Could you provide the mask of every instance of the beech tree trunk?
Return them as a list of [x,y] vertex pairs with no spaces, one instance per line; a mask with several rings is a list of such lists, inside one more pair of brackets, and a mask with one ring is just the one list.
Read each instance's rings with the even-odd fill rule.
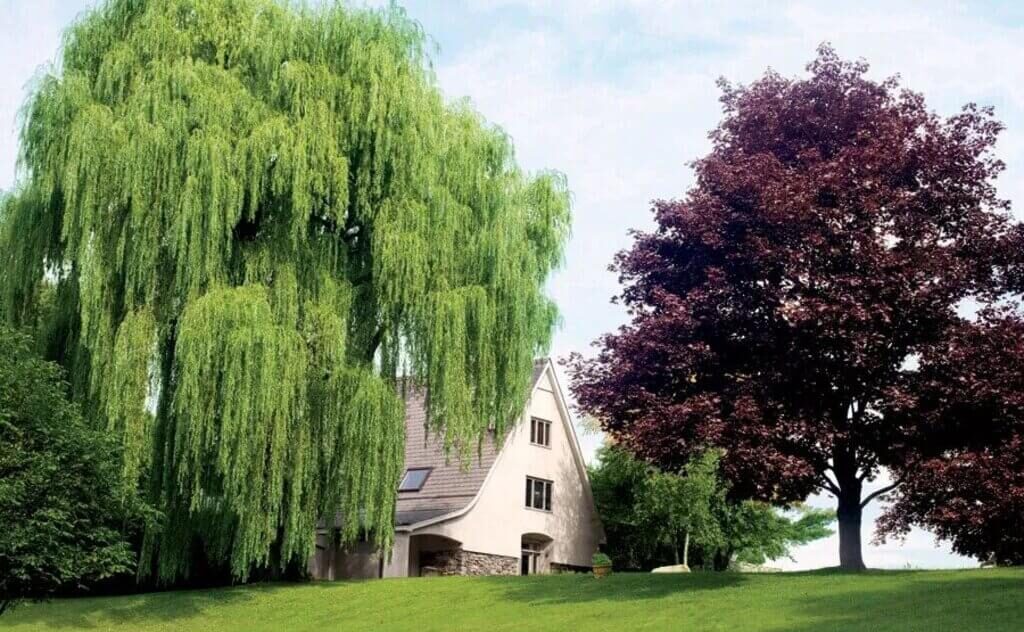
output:
[[861,538],[862,509],[859,486],[856,494],[842,490],[838,500],[837,516],[839,536],[840,569],[859,571],[866,568],[863,560]]
[[838,486],[837,502],[838,500],[837,515],[839,538],[840,568],[844,570],[859,571],[866,569],[863,559],[861,541],[862,507],[862,482],[858,475],[858,468],[855,456],[856,451],[854,447],[848,444],[840,444],[835,447],[833,454],[833,468]]

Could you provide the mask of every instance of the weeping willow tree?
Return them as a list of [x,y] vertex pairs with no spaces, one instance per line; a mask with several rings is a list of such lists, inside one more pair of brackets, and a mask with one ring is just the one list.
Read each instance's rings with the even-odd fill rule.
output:
[[571,219],[564,180],[555,173],[526,174],[516,166],[510,140],[465,104],[445,102],[430,71],[423,33],[400,9],[303,8],[272,0],[110,0],[81,18],[66,34],[59,65],[35,87],[23,114],[19,187],[1,203],[0,312],[18,324],[43,312],[42,343],[68,370],[76,399],[118,439],[126,493],[140,489],[166,516],[145,538],[142,568],[167,581],[188,575],[195,544],[243,581],[255,569],[303,562],[312,553],[316,521],[342,515],[345,541],[367,531],[383,549],[390,545],[395,494],[403,456],[403,384],[408,376],[429,392],[428,422],[452,451],[467,459],[489,426],[500,432],[523,403],[533,356],[546,348],[558,314],[542,288],[561,258]]

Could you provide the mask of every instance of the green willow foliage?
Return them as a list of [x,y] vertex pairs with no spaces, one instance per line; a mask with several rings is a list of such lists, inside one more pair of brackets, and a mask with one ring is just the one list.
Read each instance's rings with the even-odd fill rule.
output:
[[302,562],[312,553],[316,520],[344,516],[343,537],[350,540],[366,529],[383,548],[389,546],[404,437],[400,376],[410,376],[429,390],[429,424],[466,460],[489,425],[500,433],[524,400],[532,358],[546,347],[558,314],[542,288],[561,258],[570,225],[568,191],[558,173],[524,174],[515,164],[511,141],[463,103],[446,103],[429,68],[423,32],[399,10],[310,9],[272,0],[108,0],[67,31],[60,65],[37,86],[24,111],[20,185],[0,209],[0,313],[18,323],[34,317],[47,290],[44,346],[68,368],[76,398],[120,440],[126,484],[142,488],[167,519],[146,537],[144,565],[165,581],[189,574],[190,545],[197,540],[241,580],[256,568]]

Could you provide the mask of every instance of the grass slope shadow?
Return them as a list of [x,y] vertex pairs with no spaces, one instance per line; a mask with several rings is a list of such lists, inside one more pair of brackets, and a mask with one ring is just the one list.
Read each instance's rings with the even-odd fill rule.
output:
[[[207,590],[178,590],[113,597],[81,597],[61,599],[41,605],[24,604],[15,610],[18,624],[30,624],[56,630],[74,630],[107,629],[113,623],[141,629],[154,620],[169,621],[181,619],[194,619],[222,606],[254,599],[253,589],[259,590],[258,586],[251,585]],[[53,605],[61,606],[62,616],[54,617]]]
[[659,599],[675,595],[690,594],[740,586],[747,580],[746,576],[736,573],[651,574],[631,573],[618,573],[599,580],[577,581],[578,575],[542,575],[511,582],[507,581],[501,582],[502,597],[510,601],[536,605],[574,604],[595,601],[635,601]]

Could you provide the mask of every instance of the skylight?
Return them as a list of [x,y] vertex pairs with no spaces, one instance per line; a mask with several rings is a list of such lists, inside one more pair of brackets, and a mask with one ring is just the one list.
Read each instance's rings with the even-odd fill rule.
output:
[[399,492],[404,492],[419,491],[423,486],[431,471],[431,468],[411,468],[406,470],[399,487]]

